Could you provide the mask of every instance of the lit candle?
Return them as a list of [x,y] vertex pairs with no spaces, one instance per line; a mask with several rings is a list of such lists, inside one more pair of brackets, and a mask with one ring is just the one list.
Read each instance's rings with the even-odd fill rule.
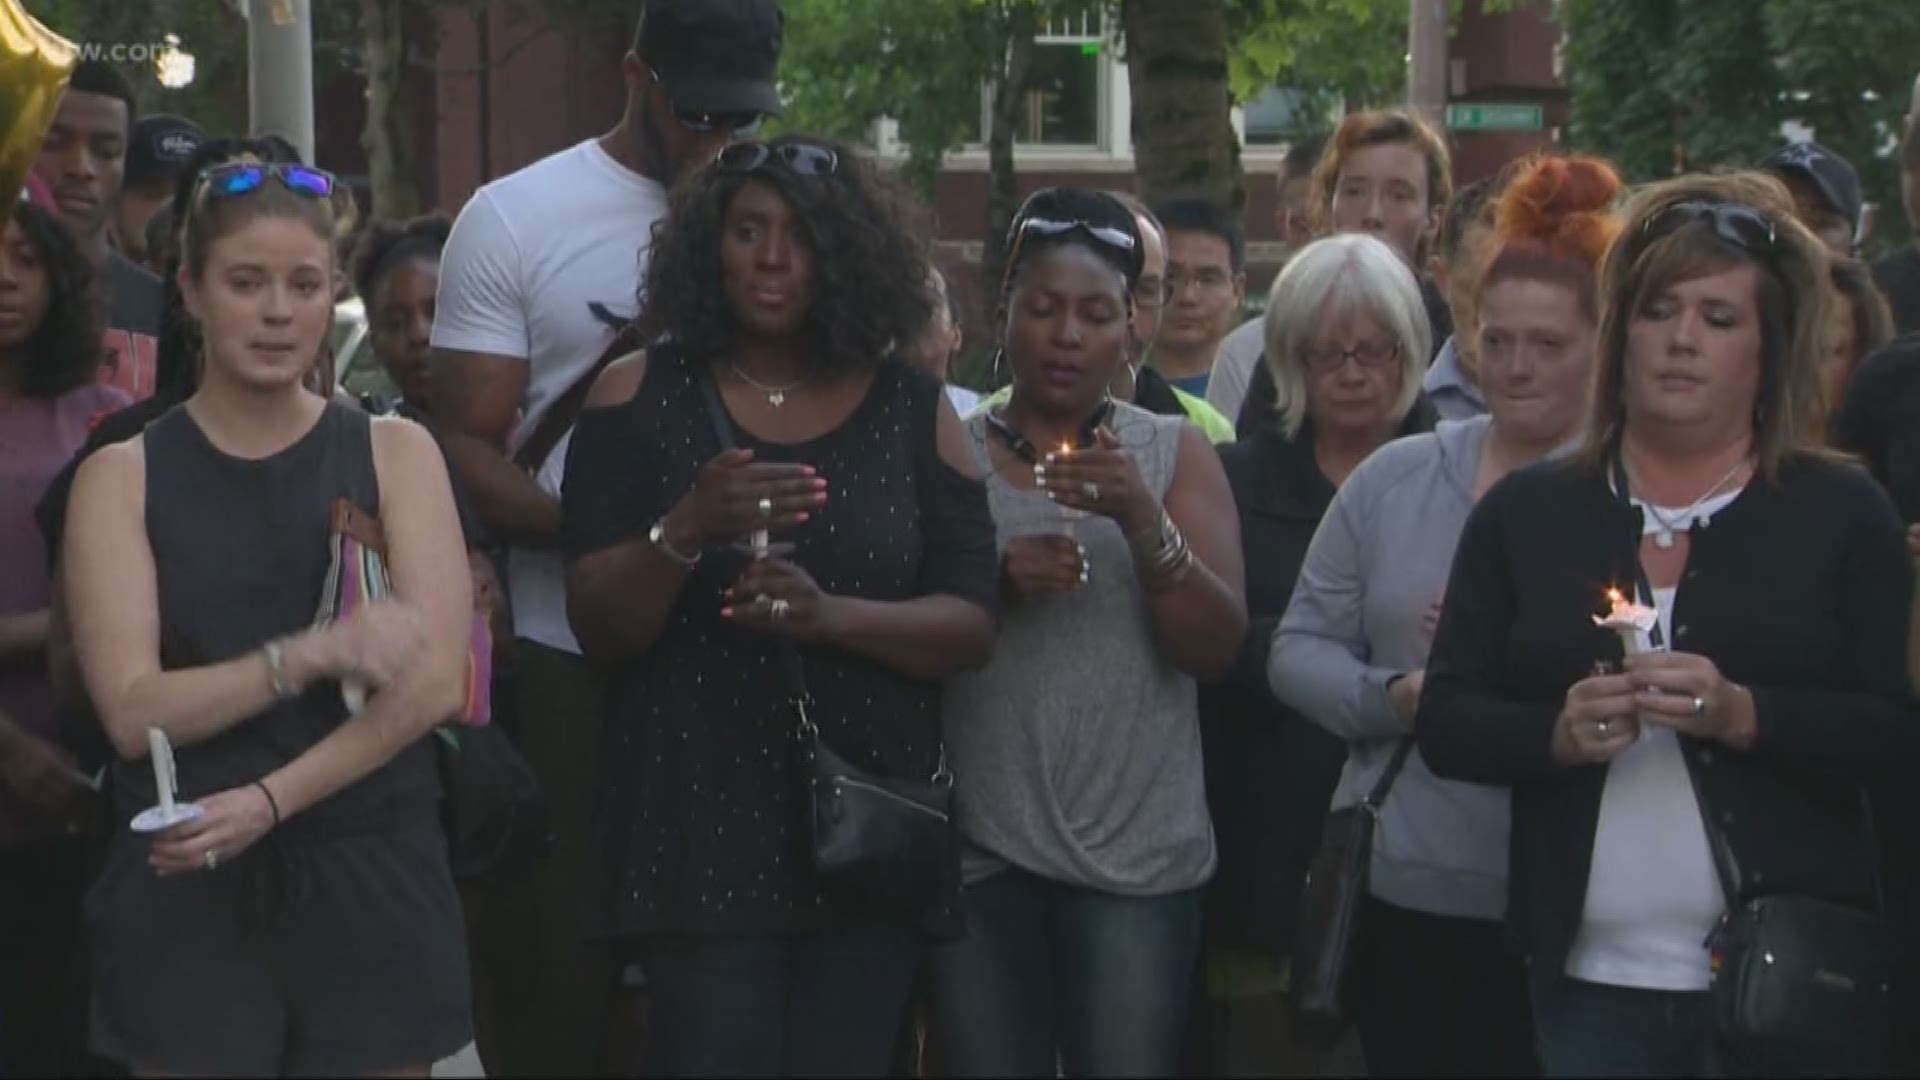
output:
[[170,745],[164,732],[159,727],[150,727],[148,732],[149,750],[162,817],[169,822],[175,814],[174,804],[175,782],[173,762]]
[[1616,588],[1609,588],[1605,594],[1611,608],[1605,617],[1593,616],[1595,625],[1614,631],[1619,637],[1625,658],[1639,653],[1639,635],[1650,632],[1658,621],[1658,612],[1653,608],[1630,601]]

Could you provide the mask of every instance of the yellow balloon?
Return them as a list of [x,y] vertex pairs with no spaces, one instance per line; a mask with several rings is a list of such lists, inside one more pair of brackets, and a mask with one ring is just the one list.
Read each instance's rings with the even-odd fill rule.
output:
[[60,99],[77,58],[75,45],[46,28],[24,9],[19,0],[0,0],[0,205],[9,205],[18,199],[57,110]]

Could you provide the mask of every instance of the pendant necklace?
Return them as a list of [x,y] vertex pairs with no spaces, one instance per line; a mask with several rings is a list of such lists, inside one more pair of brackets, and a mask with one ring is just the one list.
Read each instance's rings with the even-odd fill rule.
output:
[[1649,501],[1642,500],[1642,504],[1657,524],[1652,540],[1659,550],[1670,550],[1676,545],[1676,531],[1684,526],[1690,528],[1692,518],[1701,506],[1719,494],[1722,490],[1747,463],[1744,458],[1739,461],[1714,485],[1690,505],[1670,518]]
[[783,405],[787,394],[805,385],[809,380],[805,377],[783,386],[771,386],[759,382],[742,370],[738,364],[730,363],[730,367],[736,376],[764,395],[770,407],[777,409]]

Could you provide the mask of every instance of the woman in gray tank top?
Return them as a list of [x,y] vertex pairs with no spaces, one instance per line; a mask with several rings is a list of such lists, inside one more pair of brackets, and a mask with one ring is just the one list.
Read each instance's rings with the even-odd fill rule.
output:
[[[446,472],[432,438],[409,421],[375,420],[306,392],[301,382],[332,322],[331,177],[314,169],[234,161],[203,172],[184,227],[182,290],[205,340],[201,387],[139,436],[88,457],[75,479],[62,561],[75,645],[88,693],[119,756],[112,782],[119,824],[157,801],[155,773],[143,759],[156,729],[177,749],[179,795],[202,813],[151,835],[118,824],[85,910],[93,957],[93,1048],[139,1075],[417,1075],[470,1040],[468,972],[460,907],[449,872],[429,730],[462,708],[472,597]],[[330,566],[330,517],[336,499],[379,517],[395,595],[369,601],[348,619],[312,628]],[[368,689],[364,711],[349,716],[339,681]]]
[[1199,889],[1214,868],[1213,838],[1204,798],[1194,679],[1224,670],[1236,654],[1246,624],[1237,520],[1222,468],[1204,436],[1187,422],[1107,400],[1105,389],[1127,353],[1127,332],[1142,255],[1134,216],[1109,196],[1077,189],[1050,189],[1032,195],[1014,221],[1000,315],[1014,389],[1005,407],[977,412],[967,421],[974,454],[987,473],[1008,608],[990,666],[949,683],[945,719],[964,839],[966,939],[937,949],[933,964],[933,1043],[942,1075],[1171,1075],[1177,1066],[1199,946]]

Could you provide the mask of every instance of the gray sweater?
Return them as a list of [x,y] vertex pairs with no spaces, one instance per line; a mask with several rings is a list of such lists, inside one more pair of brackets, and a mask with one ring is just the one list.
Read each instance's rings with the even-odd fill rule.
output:
[[[1350,744],[1350,753],[1332,803],[1336,809],[1354,805],[1374,786],[1400,739],[1410,733],[1389,705],[1386,688],[1392,676],[1424,667],[1432,641],[1430,625],[1446,587],[1456,544],[1473,504],[1472,489],[1491,421],[1484,418],[1442,422],[1435,432],[1396,440],[1367,459],[1342,486],[1312,541],[1300,578],[1272,646],[1268,674],[1276,694],[1297,711]],[[1506,789],[1435,778],[1416,750],[1385,801],[1373,856],[1371,893],[1390,904],[1434,914],[1494,920],[1503,917],[1506,903],[1509,797]]]

